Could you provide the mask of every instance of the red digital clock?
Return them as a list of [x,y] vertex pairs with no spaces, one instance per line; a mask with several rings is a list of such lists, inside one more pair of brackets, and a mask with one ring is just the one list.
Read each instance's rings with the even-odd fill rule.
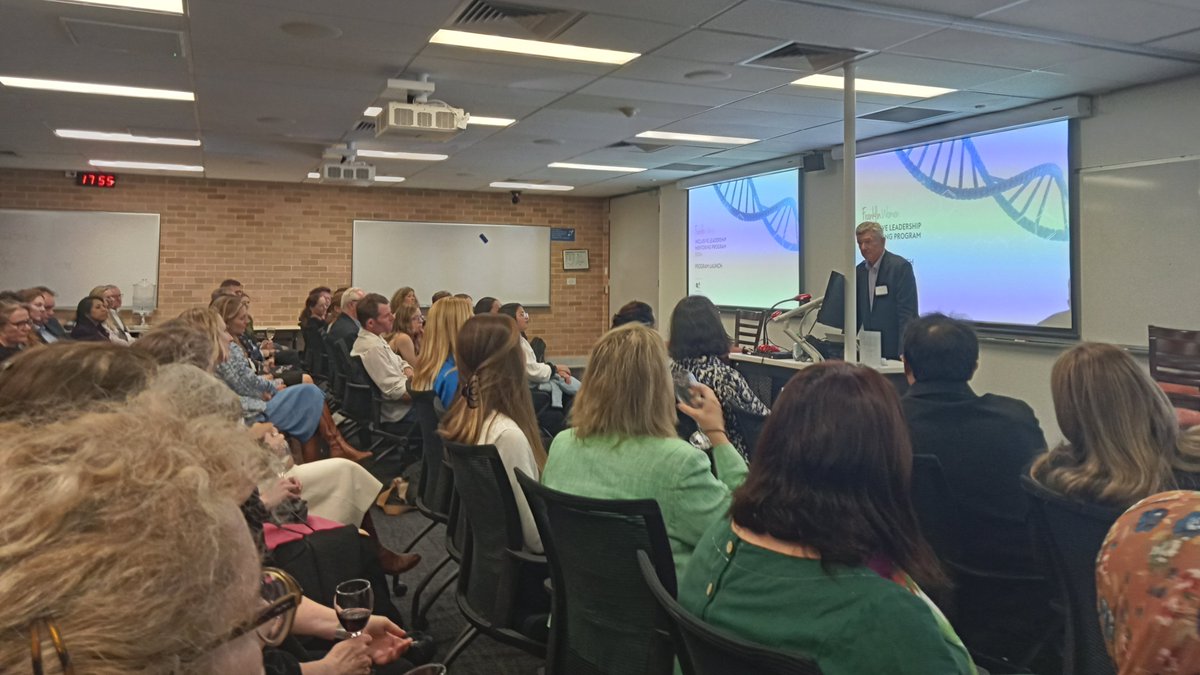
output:
[[97,172],[77,172],[77,184],[81,186],[109,188],[115,187],[116,180],[116,176],[112,174]]

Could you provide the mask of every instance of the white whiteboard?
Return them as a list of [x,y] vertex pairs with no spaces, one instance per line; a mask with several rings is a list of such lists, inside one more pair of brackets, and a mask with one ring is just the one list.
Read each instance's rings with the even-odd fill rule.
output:
[[1083,339],[1147,348],[1147,325],[1200,330],[1200,305],[1195,296],[1200,287],[1200,161],[1190,160],[1080,173],[1079,268],[1082,301],[1081,334]]
[[79,211],[20,210],[0,209],[0,288],[13,290],[43,285],[53,289],[58,295],[58,305],[65,309],[73,306],[96,286],[112,283],[122,288],[128,304],[132,300],[133,285],[143,279],[158,283],[160,215],[156,214]]
[[469,294],[475,300],[489,295],[505,302],[517,302],[530,306],[550,305],[550,227],[529,226],[354,220],[353,228],[352,285],[389,296],[402,286],[414,287],[423,305],[438,290]]

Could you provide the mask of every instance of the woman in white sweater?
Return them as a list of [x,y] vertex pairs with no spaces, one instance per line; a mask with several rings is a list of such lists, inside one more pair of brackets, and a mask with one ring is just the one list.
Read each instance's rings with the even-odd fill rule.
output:
[[515,478],[515,468],[537,479],[546,459],[526,378],[519,333],[514,321],[506,315],[483,314],[472,317],[461,327],[454,350],[462,394],[455,401],[442,423],[442,434],[447,440],[470,445],[495,445],[508,475],[520,516],[525,548],[531,552],[542,553],[542,545],[528,504]]

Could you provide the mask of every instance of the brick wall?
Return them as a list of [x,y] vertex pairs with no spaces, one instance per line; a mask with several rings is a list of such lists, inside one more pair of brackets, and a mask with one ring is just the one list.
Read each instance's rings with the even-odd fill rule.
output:
[[[117,189],[103,190],[77,187],[60,172],[0,170],[0,208],[145,212],[160,214],[159,316],[173,316],[191,306],[207,304],[211,290],[224,278],[238,278],[253,297],[252,309],[257,325],[294,325],[310,288],[321,285],[333,288],[350,284],[353,219],[441,222],[463,222],[575,227],[576,242],[551,242],[551,308],[531,310],[530,336],[542,336],[552,355],[584,355],[608,323],[605,271],[608,266],[607,200],[537,195],[526,191],[519,206],[511,204],[508,193],[461,192],[372,187],[368,188],[130,175],[121,175]],[[567,248],[589,248],[590,271],[562,271],[562,251]],[[369,290],[388,294],[410,282],[398,274],[393,288]],[[436,289],[416,289],[424,303]],[[60,299],[60,305],[73,306],[76,299]],[[576,279],[575,285],[567,285],[568,276]],[[31,278],[29,286],[45,281]]]

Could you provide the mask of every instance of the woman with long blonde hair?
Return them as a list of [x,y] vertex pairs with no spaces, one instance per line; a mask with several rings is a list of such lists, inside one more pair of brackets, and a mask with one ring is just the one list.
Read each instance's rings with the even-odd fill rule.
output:
[[[543,476],[543,484],[560,491],[597,499],[654,499],[660,503],[678,575],[707,527],[727,514],[733,489],[743,483],[748,467],[727,436],[720,402],[710,388],[700,384],[692,385],[690,402],[677,404],[665,346],[659,334],[641,323],[631,323],[609,331],[595,345],[588,361],[588,375],[576,397],[571,416],[572,427],[555,436]],[[716,465],[716,476],[705,452],[680,439],[676,433],[677,409],[693,418],[714,445],[712,455]]]
[[1037,459],[1031,467],[1031,476],[1050,489],[1077,500],[1124,508],[1151,494],[1176,488],[1195,489],[1200,486],[1200,458],[1192,447],[1192,440],[1181,435],[1173,408],[1164,393],[1126,351],[1109,344],[1083,343],[1064,353],[1054,365],[1050,379],[1057,421],[1066,441]]
[[515,468],[533,477],[539,476],[546,460],[530,392],[525,381],[523,356],[515,323],[507,315],[476,315],[466,321],[458,336],[454,356],[463,392],[453,404],[442,423],[441,432],[445,440],[472,445],[495,445],[508,475],[518,507],[526,549],[541,553],[542,546],[529,506],[515,478]]
[[422,350],[417,359],[412,385],[417,390],[434,390],[446,409],[450,408],[457,393],[459,379],[454,357],[454,351],[460,329],[472,315],[472,309],[468,300],[454,297],[446,299],[431,307],[422,340]]

